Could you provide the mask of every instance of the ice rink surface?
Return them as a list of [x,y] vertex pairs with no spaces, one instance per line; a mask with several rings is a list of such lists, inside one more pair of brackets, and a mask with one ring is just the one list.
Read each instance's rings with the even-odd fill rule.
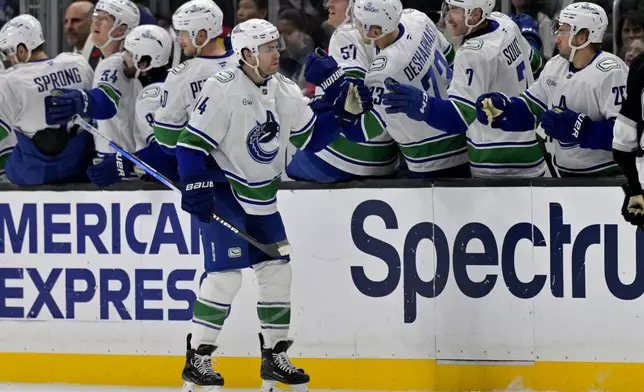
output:
[[[57,384],[0,384],[0,391],[35,392],[101,392],[151,392],[155,391],[166,392],[172,391],[176,392],[180,392],[181,388],[152,387],[146,388],[128,387],[84,386]],[[258,392],[260,388],[252,389],[228,389],[224,388],[222,392]],[[493,392],[532,392],[531,390],[510,388],[506,390],[499,390]],[[369,391],[361,390],[356,392],[424,392],[422,391]],[[311,392],[338,392],[338,390],[330,390],[312,389]],[[354,392],[353,390],[345,390],[342,392]]]
[[[152,387],[148,388],[124,387],[85,386],[77,386],[58,384],[45,385],[43,384],[34,385],[30,384],[0,384],[0,391],[36,392],[62,392],[64,391],[77,392],[151,392],[155,391],[166,392],[171,391],[180,392],[181,388]],[[222,392],[258,392],[260,388],[254,389],[228,389],[224,388]],[[330,390],[311,390],[311,392],[331,392]],[[385,392],[383,391],[359,391],[362,392]],[[406,391],[398,391],[401,392],[408,392]],[[336,389],[334,392],[338,392]]]

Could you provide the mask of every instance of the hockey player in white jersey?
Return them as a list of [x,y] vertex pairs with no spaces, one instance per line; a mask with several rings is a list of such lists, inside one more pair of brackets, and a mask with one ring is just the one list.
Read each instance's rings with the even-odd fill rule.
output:
[[454,36],[464,36],[463,43],[456,54],[453,78],[446,97],[432,96],[416,86],[399,84],[409,82],[399,79],[387,81],[388,92],[382,96],[388,113],[400,113],[449,134],[467,138],[467,152],[473,177],[534,177],[543,175],[546,167],[544,157],[533,129],[522,132],[509,133],[498,130],[477,122],[475,102],[481,94],[491,91],[501,90],[507,94],[518,95],[533,82],[531,59],[537,67],[541,62],[540,57],[530,46],[521,33],[517,25],[507,16],[492,12],[495,0],[446,0],[447,7],[446,22],[452,28]]
[[31,15],[20,15],[7,23],[0,33],[0,49],[14,66],[0,76],[0,168],[4,167],[9,179],[17,185],[32,185],[86,181],[85,170],[91,162],[92,150],[92,138],[90,134],[76,127],[67,127],[67,124],[51,127],[46,121],[44,102],[51,89],[60,88],[87,88],[91,86],[93,71],[81,55],[64,53],[50,60],[44,50],[45,42],[40,22]]
[[[205,269],[208,274],[202,285],[193,309],[193,327],[188,339],[188,353],[183,375],[187,389],[195,385],[215,387],[223,385],[223,378],[211,368],[210,357],[216,348],[218,336],[242,281],[241,269],[252,267],[258,282],[259,292],[257,311],[262,331],[260,338],[262,356],[261,375],[265,382],[262,391],[271,392],[277,382],[288,384],[295,390],[305,390],[310,377],[291,363],[286,352],[293,342],[288,337],[291,316],[290,307],[291,271],[289,255],[276,260],[254,248],[222,225],[210,220],[213,209],[225,219],[263,243],[278,243],[288,249],[288,241],[282,220],[277,208],[276,195],[285,163],[285,151],[289,141],[299,148],[320,150],[334,138],[338,125],[336,115],[355,118],[371,106],[369,90],[361,86],[362,98],[357,99],[350,86],[341,93],[333,108],[329,110],[307,105],[297,84],[276,72],[279,66],[279,51],[285,47],[277,28],[265,20],[252,19],[235,26],[231,38],[233,49],[242,61],[239,67],[219,72],[207,80],[190,116],[190,120],[180,135],[176,149],[181,180],[182,208],[200,220],[200,228],[205,254]],[[213,160],[225,181],[219,182],[208,169],[209,160]]]
[[221,70],[238,66],[238,57],[231,51],[227,51],[216,39],[223,31],[223,12],[212,0],[192,0],[182,5],[174,14],[172,18],[174,30],[178,32],[181,46],[184,54],[193,58],[182,63],[175,68],[171,70],[163,87],[160,107],[155,114],[155,123],[154,128],[156,140],[168,154],[173,155],[179,135],[188,122],[191,110],[200,94],[203,84],[208,77]]
[[[173,42],[169,32],[159,26],[151,25],[137,26],[127,36],[124,42],[125,56],[125,62],[124,73],[126,77],[135,79],[141,82],[142,89],[136,100],[134,137],[135,147],[132,151],[141,159],[171,180],[178,180],[178,172],[176,159],[165,154],[158,145],[154,137],[154,113],[160,107],[162,87],[168,73],[170,58],[173,46]],[[133,168],[129,160],[123,158],[117,153],[112,160],[107,158],[88,169],[88,175],[93,183],[101,187],[110,186],[124,177],[130,175]]]
[[[344,181],[369,177],[391,176],[397,171],[399,164],[399,152],[396,144],[385,130],[378,138],[359,143],[352,141],[342,133],[326,148],[316,153],[305,150],[297,150],[287,169],[287,175],[293,179],[314,181],[320,183]],[[305,75],[308,82],[318,86],[326,86],[326,88],[318,87],[318,94],[325,94],[324,99],[333,102],[344,83],[364,83],[364,78],[375,54],[375,46],[364,44],[351,22],[353,0],[328,0],[327,5],[329,14],[328,21],[335,29],[329,44],[329,59],[312,54],[308,56]],[[340,66],[345,75],[330,85],[325,81],[336,73]],[[319,66],[316,62],[334,63],[331,65],[325,64],[324,72],[319,72]]]
[[[122,49],[123,41],[128,33],[139,25],[140,12],[137,6],[129,0],[100,0],[95,7],[90,38],[101,51],[104,57],[95,70],[95,76],[91,90],[82,90],[60,89],[54,92],[46,105],[48,116],[53,123],[67,122],[75,115],[81,115],[97,120],[99,132],[120,145],[128,151],[134,151],[136,146],[134,135],[135,123],[134,114],[136,99],[141,89],[141,82],[125,74],[125,53]],[[119,157],[104,139],[95,136],[94,140],[98,160],[106,160],[115,166]]]
[[537,127],[540,123],[546,134],[556,139],[554,164],[562,176],[597,176],[616,175],[620,172],[612,157],[613,127],[625,97],[625,91],[628,69],[621,59],[614,55],[601,51],[601,45],[608,23],[607,14],[600,5],[582,2],[572,4],[562,10],[556,25],[556,43],[560,54],[548,62],[539,79],[522,94],[489,93],[482,96],[477,101],[479,121],[486,122],[491,121],[492,127],[506,130],[509,135]]
[[354,141],[371,140],[386,130],[397,143],[410,171],[409,176],[421,178],[470,177],[469,168],[467,164],[467,152],[464,135],[453,135],[410,119],[406,115],[388,114],[383,105],[384,83],[387,78],[403,79],[437,97],[446,97],[446,90],[452,75],[450,64],[445,55],[450,53],[451,46],[426,14],[412,9],[403,10],[400,0],[356,0],[353,12],[353,22],[363,42],[376,46],[378,54],[372,62],[366,75],[365,84],[372,90],[374,109],[363,115],[358,130],[348,129],[344,133]]

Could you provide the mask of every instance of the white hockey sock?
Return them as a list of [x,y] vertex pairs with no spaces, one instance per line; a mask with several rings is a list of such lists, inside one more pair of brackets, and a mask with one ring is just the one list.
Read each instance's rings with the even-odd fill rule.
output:
[[257,311],[263,336],[265,340],[266,348],[273,348],[275,344],[279,341],[287,339],[290,326],[291,307],[290,302],[290,294],[292,275],[290,263],[279,260],[272,260],[253,267],[258,281],[259,289],[259,299],[257,305]]
[[229,271],[214,273],[210,273],[202,283],[197,301],[193,304],[192,335],[191,345],[193,349],[197,349],[201,344],[215,345],[219,334],[229,313],[230,305],[238,292],[242,282],[242,274],[240,270]]

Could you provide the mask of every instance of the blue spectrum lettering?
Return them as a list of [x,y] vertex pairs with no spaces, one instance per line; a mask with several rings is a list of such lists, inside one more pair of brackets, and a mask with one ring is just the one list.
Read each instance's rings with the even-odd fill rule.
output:
[[[0,203],[0,254],[121,254],[123,245],[136,254],[159,254],[162,249],[166,252],[175,251],[181,255],[200,255],[200,238],[197,223],[193,218],[191,222],[190,233],[186,234],[181,226],[176,206],[172,203],[155,204],[153,212],[152,203],[138,203],[123,211],[121,204],[117,203],[102,205],[98,203],[24,203],[20,212],[14,207],[13,213],[8,203]],[[152,216],[157,221],[150,242],[141,241],[141,237],[149,238],[149,233],[142,233],[137,226],[137,219],[143,216]],[[103,233],[111,233],[111,240],[100,238]],[[76,229],[75,236],[72,236],[72,224]],[[43,237],[41,249],[38,239]],[[28,246],[23,245],[27,238]],[[125,236],[124,241],[122,235],[123,229]]]
[[[368,278],[363,266],[351,266],[351,275],[356,288],[365,296],[378,298],[391,295],[399,285],[402,277],[403,289],[404,323],[414,323],[417,315],[417,295],[426,298],[436,298],[444,291],[451,270],[456,284],[463,294],[471,298],[483,298],[492,291],[499,278],[498,274],[489,274],[481,281],[471,280],[466,269],[471,266],[500,266],[504,283],[511,294],[520,299],[531,299],[538,295],[549,280],[551,295],[556,298],[564,298],[564,245],[572,245],[572,298],[586,298],[586,277],[585,270],[586,252],[591,245],[603,245],[605,283],[611,294],[620,300],[635,300],[644,294],[644,231],[636,230],[636,276],[631,284],[622,283],[619,276],[618,243],[618,227],[614,224],[593,224],[582,229],[573,241],[571,237],[571,225],[564,223],[564,211],[560,203],[549,203],[549,243],[550,267],[549,276],[536,274],[530,282],[522,281],[517,277],[515,265],[515,249],[520,241],[530,241],[535,248],[549,246],[542,232],[538,227],[526,222],[518,222],[510,228],[502,239],[497,239],[490,228],[483,223],[475,222],[468,223],[459,230],[451,247],[442,229],[432,222],[420,222],[413,226],[406,235],[402,256],[394,246],[365,232],[364,223],[368,217],[377,216],[383,221],[387,230],[398,230],[398,222],[395,212],[389,204],[380,200],[367,200],[358,205],[352,216],[351,233],[355,246],[364,253],[380,259],[387,265],[388,275],[383,281],[374,281]],[[421,240],[432,240],[435,251],[436,273],[430,281],[424,281],[419,277],[416,262],[416,251]],[[485,251],[481,253],[470,253],[466,251],[468,243],[473,240],[481,241]],[[501,255],[498,251],[497,240],[501,241]],[[450,249],[452,254],[450,266]]]

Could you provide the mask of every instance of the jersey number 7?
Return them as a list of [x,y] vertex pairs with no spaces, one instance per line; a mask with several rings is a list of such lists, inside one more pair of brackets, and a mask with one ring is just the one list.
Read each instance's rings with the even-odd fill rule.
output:
[[448,62],[440,51],[436,50],[434,53],[434,67],[430,67],[428,71],[421,81],[423,88],[426,92],[430,92],[431,87],[433,90],[433,96],[437,98],[444,98],[438,83],[437,77],[434,68],[435,68],[439,76],[443,76],[444,73],[447,80],[452,80],[453,72],[450,67]]

